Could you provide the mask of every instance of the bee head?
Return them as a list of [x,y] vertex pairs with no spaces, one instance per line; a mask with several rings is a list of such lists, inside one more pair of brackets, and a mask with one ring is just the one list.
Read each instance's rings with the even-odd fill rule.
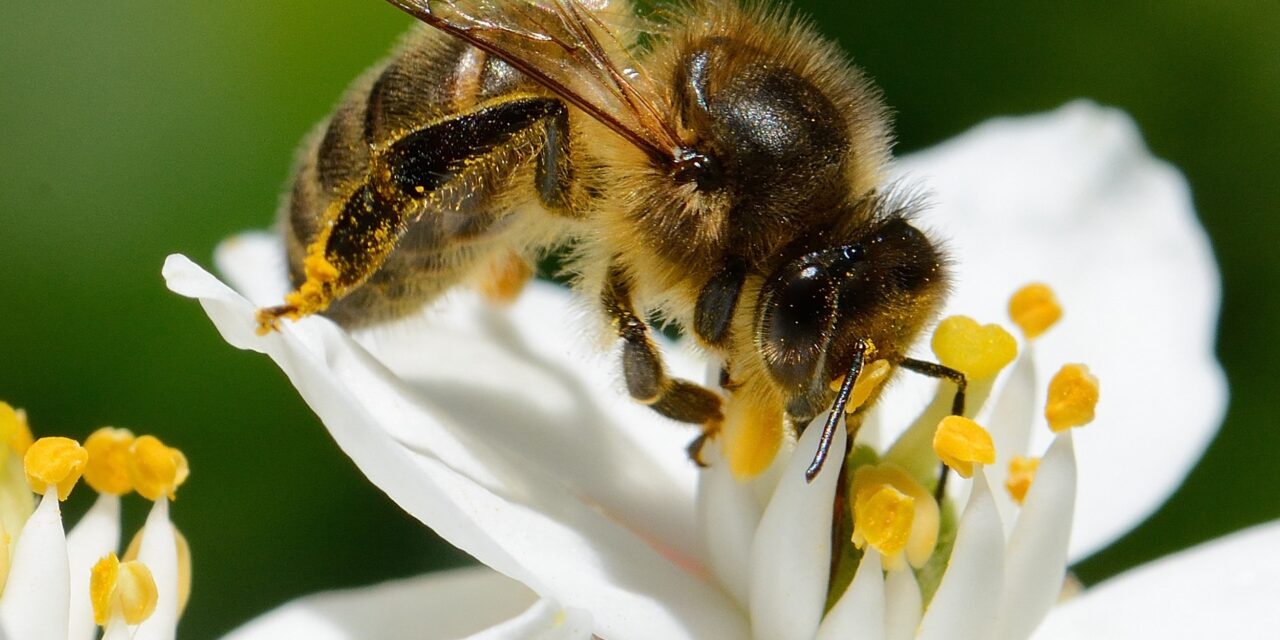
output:
[[895,214],[864,226],[834,246],[812,250],[784,263],[771,274],[763,285],[756,310],[754,339],[766,371],[788,398],[787,412],[796,418],[809,418],[823,411],[834,395],[829,383],[845,374],[854,361],[856,352],[869,342],[877,348],[873,358],[900,361],[911,342],[937,310],[946,286],[944,258],[931,241],[904,218]]

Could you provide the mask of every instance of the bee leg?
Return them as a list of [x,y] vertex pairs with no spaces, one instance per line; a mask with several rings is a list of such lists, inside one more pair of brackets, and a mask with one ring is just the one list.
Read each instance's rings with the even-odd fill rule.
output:
[[746,276],[745,264],[740,260],[735,259],[728,262],[722,270],[712,277],[699,293],[694,312],[694,331],[702,340],[712,345],[723,345],[729,337],[729,330]]
[[720,396],[704,387],[685,380],[671,378],[666,375],[660,353],[650,337],[648,327],[635,311],[631,299],[630,283],[622,270],[615,266],[610,269],[602,296],[603,306],[611,318],[618,335],[623,339],[622,366],[629,394],[662,415],[677,421],[703,425],[703,432],[688,447],[689,456],[701,466],[700,452],[706,440],[716,434],[723,419]]
[[805,472],[806,481],[811,483],[821,470],[829,454],[834,435],[842,420],[854,386],[862,370],[867,348],[866,343],[859,343],[854,352],[854,360],[845,376],[832,407],[824,424],[814,456]]
[[[297,290],[287,295],[285,304],[258,311],[259,333],[275,329],[281,317],[293,319],[320,312],[362,283],[382,266],[411,224],[430,203],[440,204],[441,194],[451,185],[463,184],[488,165],[485,160],[528,144],[541,144],[554,137],[556,149],[565,149],[564,119],[568,108],[555,98],[528,96],[498,100],[408,133],[374,154],[363,182],[354,185],[324,213],[320,234],[308,247],[303,266],[305,280]],[[569,170],[563,167],[553,170],[556,186]],[[558,165],[567,165],[562,156],[555,155]]]
[[[967,383],[967,378],[964,373],[940,364],[908,358],[904,358],[899,364],[905,369],[930,377],[949,380],[956,385],[956,392],[953,398],[951,415],[962,416],[965,410],[965,398]],[[945,495],[947,480],[949,476],[948,469],[944,463],[941,467],[939,479],[935,492],[935,497],[940,503]]]

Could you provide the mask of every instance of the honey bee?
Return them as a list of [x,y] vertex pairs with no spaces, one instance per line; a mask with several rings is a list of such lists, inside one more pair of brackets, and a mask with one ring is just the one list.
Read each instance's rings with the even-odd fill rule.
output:
[[[706,439],[745,433],[766,444],[734,468],[741,477],[760,472],[770,461],[787,424],[798,429],[831,407],[809,479],[822,467],[853,387],[869,358],[958,383],[954,411],[963,409],[964,375],[940,365],[909,359],[906,350],[936,314],[947,290],[947,259],[938,246],[910,222],[920,200],[885,183],[891,144],[890,122],[879,93],[833,44],[787,13],[725,0],[690,0],[654,23],[636,16],[627,0],[388,0],[422,22],[386,61],[355,82],[333,114],[304,144],[290,194],[280,213],[294,288],[283,304],[258,312],[262,332],[288,320],[320,312],[348,327],[375,323],[411,313],[462,282],[478,280],[496,298],[515,296],[539,255],[569,242],[577,288],[598,300],[621,344],[621,366],[628,394],[669,419],[702,426],[689,451],[695,462]],[[720,393],[668,374],[647,322],[654,311],[681,325],[723,363]],[[847,420],[853,429],[875,394]]]

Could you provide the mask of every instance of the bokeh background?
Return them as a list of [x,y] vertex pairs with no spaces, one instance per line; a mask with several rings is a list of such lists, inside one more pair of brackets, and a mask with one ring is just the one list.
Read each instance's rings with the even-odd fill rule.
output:
[[[28,409],[38,433],[83,436],[105,423],[156,433],[185,450],[194,468],[173,516],[195,549],[195,593],[182,625],[183,638],[209,638],[296,595],[469,562],[367,485],[268,359],[225,346],[196,304],[166,292],[159,273],[165,255],[180,251],[208,266],[214,244],[230,233],[269,224],[299,138],[326,113],[349,81],[381,56],[410,21],[378,0],[222,0],[215,2],[12,0],[0,4],[0,397]],[[1223,431],[1185,485],[1153,519],[1111,548],[1076,567],[1086,582],[1238,528],[1280,516],[1280,403],[1276,403],[1280,266],[1276,250],[1280,192],[1280,2],[1088,1],[1070,4],[798,2],[877,79],[898,114],[899,152],[927,147],[992,116],[1048,110],[1082,95],[1131,112],[1154,151],[1185,171],[1221,264],[1225,289],[1218,351],[1230,378],[1232,401]],[[129,500],[127,532],[135,529],[147,505]],[[81,490],[68,507],[84,509],[92,492]]]

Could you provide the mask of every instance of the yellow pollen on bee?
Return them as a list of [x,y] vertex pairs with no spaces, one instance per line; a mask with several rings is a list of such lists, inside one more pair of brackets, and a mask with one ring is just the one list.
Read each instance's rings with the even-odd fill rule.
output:
[[132,492],[133,486],[128,472],[129,450],[135,439],[134,434],[126,429],[104,427],[97,430],[86,439],[84,446],[89,454],[88,464],[84,472],[84,480],[96,491],[101,494],[122,495]]
[[[866,403],[869,398],[884,382],[893,369],[887,360],[878,359],[862,369],[850,393],[850,398],[845,409],[847,413],[852,413]],[[836,391],[843,385],[844,375],[830,383],[831,390]]]
[[149,618],[154,611],[158,600],[158,590],[149,568],[139,561],[120,562],[113,552],[99,560],[93,567],[90,578],[90,600],[93,608],[95,624],[105,625],[117,613],[130,625],[137,625]]
[[1094,419],[1096,405],[1099,399],[1099,380],[1090,373],[1088,367],[1082,364],[1069,364],[1063,366],[1050,381],[1045,412],[1045,416],[1052,431],[1059,433],[1067,429],[1088,424]]
[[130,447],[126,467],[129,478],[135,490],[146,499],[154,501],[164,496],[174,500],[176,488],[186,480],[189,474],[189,467],[185,455],[177,449],[169,447],[153,436],[146,435],[136,438]]
[[1020,505],[1024,502],[1026,494],[1034,480],[1040,462],[1040,458],[1016,456],[1009,461],[1009,470],[1005,486],[1014,502]]
[[28,483],[34,492],[44,494],[50,485],[56,486],[59,500],[65,500],[81,476],[88,461],[88,452],[74,440],[63,437],[45,437],[34,442],[24,455],[24,467]]
[[989,433],[977,423],[965,417],[952,415],[942,419],[934,433],[933,444],[934,451],[943,462],[963,477],[968,478],[972,476],[974,463],[991,464],[995,462],[996,454],[993,441]]
[[10,452],[20,457],[24,455],[34,440],[24,411],[13,407],[7,403],[0,401],[0,444],[7,446]]
[[719,438],[723,452],[733,476],[740,481],[754,478],[770,466],[779,451],[783,438],[783,412],[781,406],[765,401],[759,396],[749,393],[738,392],[728,398],[724,405],[726,414],[724,424]]
[[1061,317],[1063,311],[1052,289],[1047,285],[1040,283],[1032,283],[1021,288],[1011,296],[1008,307],[1010,317],[1014,323],[1018,325],[1027,339],[1035,339],[1054,325]]
[[966,316],[957,315],[946,318],[938,326],[933,335],[932,348],[942,365],[961,371],[972,381],[992,378],[1017,356],[1017,342],[1006,330],[995,324],[980,325],[973,319]]
[[861,466],[855,472],[851,492],[855,526],[850,540],[860,549],[873,548],[884,556],[884,567],[889,570],[904,569],[907,563],[916,568],[924,566],[936,547],[940,526],[940,510],[930,493],[903,470],[891,464]]

